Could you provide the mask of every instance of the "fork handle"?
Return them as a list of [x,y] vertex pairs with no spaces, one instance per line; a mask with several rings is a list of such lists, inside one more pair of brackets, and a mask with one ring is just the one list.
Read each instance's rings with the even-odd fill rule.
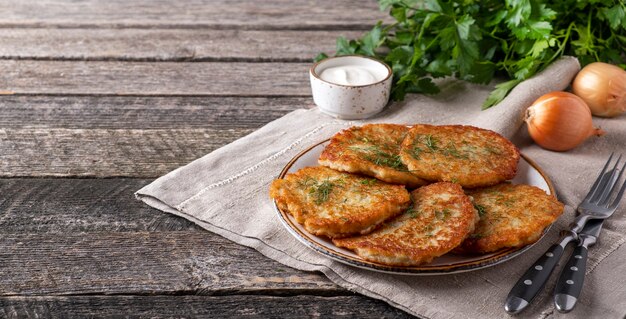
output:
[[527,307],[543,288],[558,262],[563,253],[565,248],[571,241],[575,239],[575,234],[568,232],[564,232],[560,242],[551,246],[524,274],[513,287],[507,297],[505,304],[505,310],[509,313],[514,314],[518,313]]
[[582,290],[586,271],[586,267],[588,252],[588,246],[595,243],[595,238],[586,238],[581,235],[583,239],[578,246],[575,247],[568,261],[564,267],[560,275],[555,288],[554,302],[558,311],[565,313],[570,311],[573,309]]

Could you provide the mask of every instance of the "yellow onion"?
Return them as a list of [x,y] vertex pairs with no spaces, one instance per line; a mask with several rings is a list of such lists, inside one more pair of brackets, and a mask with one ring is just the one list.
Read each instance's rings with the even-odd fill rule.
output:
[[524,119],[528,126],[528,130],[533,140],[543,148],[556,151],[564,151],[569,150],[579,145],[589,137],[593,135],[602,135],[606,133],[599,129],[593,127],[592,120],[592,116],[590,110],[583,100],[574,94],[559,91],[555,91],[544,95],[538,99],[526,110],[525,119]]
[[584,67],[577,75],[572,85],[573,93],[583,99],[587,104],[593,115],[604,117],[613,117],[626,112],[626,71],[614,65],[600,62],[595,62]]

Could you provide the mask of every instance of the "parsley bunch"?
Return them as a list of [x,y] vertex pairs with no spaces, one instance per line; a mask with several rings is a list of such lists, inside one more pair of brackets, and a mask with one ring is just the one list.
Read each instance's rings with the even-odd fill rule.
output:
[[[360,39],[349,40],[343,37],[337,39],[337,55],[357,54],[373,56],[383,60],[392,67],[394,73],[393,100],[402,100],[406,93],[423,93],[434,94],[440,92],[432,78],[451,76],[470,82],[488,84],[498,72],[507,75],[511,80],[498,84],[483,105],[483,110],[498,103],[520,82],[536,74],[562,55],[575,55],[583,65],[596,61],[611,63],[626,68],[626,3],[622,0],[456,0],[379,0],[381,10],[388,10],[396,22],[390,25],[384,25],[380,21]],[[322,53],[315,60],[328,57]]]

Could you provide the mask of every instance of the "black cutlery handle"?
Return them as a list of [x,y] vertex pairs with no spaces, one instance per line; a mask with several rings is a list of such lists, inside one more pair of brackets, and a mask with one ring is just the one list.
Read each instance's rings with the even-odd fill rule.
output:
[[556,308],[561,312],[569,312],[574,308],[583,286],[585,276],[588,251],[587,247],[581,245],[576,246],[567,263],[564,267],[560,275],[555,288],[555,293],[554,300]]
[[564,246],[562,243],[551,246],[526,272],[513,287],[508,296],[505,305],[505,310],[509,313],[514,314],[519,312],[526,308],[539,293],[543,288],[563,253],[564,247],[570,241],[567,241]]

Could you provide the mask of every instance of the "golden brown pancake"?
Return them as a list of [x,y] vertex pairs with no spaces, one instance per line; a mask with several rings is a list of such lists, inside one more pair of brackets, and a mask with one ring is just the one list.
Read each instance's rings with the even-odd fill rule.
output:
[[545,228],[554,222],[563,213],[563,205],[553,196],[534,186],[504,183],[490,187],[468,191],[468,195],[472,197],[480,216],[480,220],[477,225],[475,231],[468,237],[457,251],[475,253],[486,253],[509,247],[521,247],[536,242],[541,236]]
[[318,164],[342,171],[367,175],[389,183],[405,185],[411,189],[427,183],[408,171],[407,167],[402,162],[399,155],[400,146],[409,130],[407,126],[391,124],[369,124],[362,126],[356,126],[342,131],[333,136],[329,144],[322,153]]
[[493,185],[512,178],[515,176],[520,155],[518,149],[509,141],[495,132],[470,126],[454,125],[439,126],[427,125],[415,125],[410,130],[402,144],[400,154],[401,160],[412,173],[423,179],[431,181],[446,181],[458,183],[464,187],[471,188]]
[[312,234],[336,238],[369,233],[385,220],[402,212],[410,205],[410,195],[403,185],[394,185],[366,177],[337,171],[324,167],[306,167],[273,182],[270,188],[270,195],[276,202],[280,209],[289,213],[308,231]]
[[378,229],[367,235],[341,239],[334,239],[333,243],[338,246],[353,250],[358,255],[364,259],[375,262],[390,265],[404,266],[417,265],[430,262],[433,258],[443,255],[458,246],[473,230],[478,219],[478,215],[470,199],[458,184],[441,182],[418,188],[411,193],[412,207],[402,214],[386,222]]

